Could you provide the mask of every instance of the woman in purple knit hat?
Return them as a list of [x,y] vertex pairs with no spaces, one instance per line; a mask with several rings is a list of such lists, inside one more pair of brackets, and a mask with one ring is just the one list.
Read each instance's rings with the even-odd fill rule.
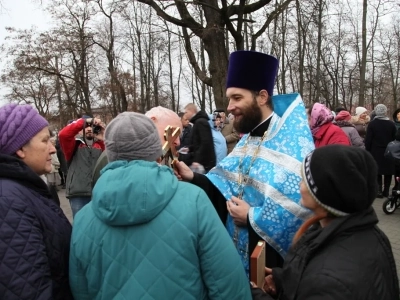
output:
[[50,141],[48,122],[29,105],[22,105],[8,104],[0,107],[0,277],[0,299],[72,299],[68,279],[69,248],[71,231],[71,225],[60,208],[53,200],[45,182],[39,177],[51,171],[51,155],[57,151]]

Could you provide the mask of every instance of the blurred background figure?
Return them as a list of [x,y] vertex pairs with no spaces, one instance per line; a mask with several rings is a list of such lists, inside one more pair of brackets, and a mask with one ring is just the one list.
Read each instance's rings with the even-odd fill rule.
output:
[[221,118],[221,132],[222,134],[225,138],[227,146],[227,154],[231,153],[233,149],[236,145],[240,138],[239,134],[236,130],[233,125],[233,117],[232,120],[228,117],[227,117],[224,109],[218,109],[213,112],[215,113],[213,114],[218,113]]
[[400,107],[398,110],[397,108],[393,114],[393,120],[395,124],[397,130],[400,129]]
[[354,125],[350,122],[351,118],[351,116],[349,112],[345,110],[343,110],[339,112],[335,118],[336,124],[338,126],[344,131],[350,140],[352,146],[363,148],[365,148],[363,139],[360,136]]
[[349,139],[343,130],[342,130],[332,122],[334,117],[329,109],[324,105],[320,103],[314,103],[312,107],[305,109],[307,110],[309,125],[313,136],[314,142],[316,148],[332,144],[336,144],[351,145]]
[[[379,198],[388,197],[393,174],[395,170],[392,161],[384,156],[387,145],[395,139],[396,131],[396,127],[392,121],[387,116],[387,107],[382,104],[378,104],[375,108],[376,117],[369,123],[367,133],[366,132],[365,144],[366,150],[370,152],[374,158],[378,166],[378,173],[377,177],[378,187],[378,192],[377,197]],[[383,176],[383,182],[381,181]]]
[[60,166],[58,170],[59,171],[60,179],[60,184],[59,184],[64,190],[66,186],[66,181],[68,169],[68,167],[64,154],[60,145],[59,139],[57,134],[56,144],[55,146],[57,153],[57,157],[60,164]]
[[[393,163],[395,167],[395,178],[400,177],[400,129],[398,129],[395,136],[395,140],[389,143],[385,151],[385,157],[390,159]],[[400,188],[400,184],[396,179],[394,180],[395,186],[394,184],[393,190],[399,190]]]
[[179,160],[185,162],[185,164],[190,165],[191,165],[192,162],[190,158],[191,156],[189,153],[191,138],[192,125],[187,117],[184,112],[181,112],[177,115],[180,117],[183,129],[181,134],[180,137],[180,145],[178,149],[179,153]]
[[[57,186],[61,183],[61,178],[59,174],[60,164],[59,160],[58,159],[57,153],[53,153],[52,155],[51,153],[51,170],[50,172],[46,174],[47,183],[49,188],[49,190],[57,204],[60,205],[60,201],[58,195],[58,190]],[[56,145],[56,138],[51,136],[50,141],[55,148]]]
[[193,125],[192,132],[192,136],[190,144],[190,149],[189,153],[191,154],[192,162],[191,167],[195,170],[201,170],[203,167],[206,173],[213,168],[216,164],[216,158],[213,139],[211,128],[209,122],[209,118],[207,114],[203,111],[198,110],[195,104],[191,103],[185,106],[185,112],[186,116],[190,121]]
[[216,164],[217,164],[224,159],[227,155],[227,145],[226,140],[221,131],[223,125],[222,119],[219,113],[217,111],[216,113],[209,115],[210,120],[209,121],[210,126],[212,130],[212,134],[213,138],[215,152],[216,158]]
[[371,119],[368,115],[367,109],[364,107],[357,107],[355,111],[355,116],[351,117],[351,122],[355,127],[359,134],[362,139],[365,140],[366,133],[368,125]]

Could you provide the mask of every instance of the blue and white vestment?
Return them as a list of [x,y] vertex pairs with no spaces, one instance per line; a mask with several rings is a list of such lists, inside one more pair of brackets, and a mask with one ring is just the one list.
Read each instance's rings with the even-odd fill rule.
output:
[[[314,149],[314,144],[307,120],[304,104],[299,94],[287,94],[273,96],[274,111],[268,128],[268,132],[250,168],[242,199],[251,205],[248,216],[250,223],[255,232],[277,251],[284,258],[295,234],[304,220],[311,216],[309,211],[300,205],[301,196],[299,189],[301,178],[301,164],[306,155]],[[263,137],[250,136],[246,145],[247,133],[238,143],[232,152],[206,175],[211,181],[229,201],[232,196],[237,196],[240,190],[239,181],[239,172],[246,174],[253,157]],[[237,227],[237,240],[236,245],[246,270],[249,271],[249,251],[248,246],[249,242],[248,231],[245,227]],[[232,238],[235,234],[235,227],[232,217],[228,216],[226,227]],[[239,171],[239,165],[242,158],[242,167]]]

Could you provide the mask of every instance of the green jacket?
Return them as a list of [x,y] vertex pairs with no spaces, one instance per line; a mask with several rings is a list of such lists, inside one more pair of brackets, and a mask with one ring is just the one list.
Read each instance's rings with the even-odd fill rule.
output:
[[70,265],[70,283],[75,299],[211,299],[251,299],[250,286],[238,254],[228,234],[211,203],[204,191],[193,185],[178,181],[169,167],[161,166],[154,162],[136,161],[116,161],[107,165],[93,190],[92,201],[75,216],[71,246]]

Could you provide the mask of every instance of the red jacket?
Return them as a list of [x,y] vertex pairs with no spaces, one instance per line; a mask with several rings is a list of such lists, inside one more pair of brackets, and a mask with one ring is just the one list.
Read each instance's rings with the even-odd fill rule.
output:
[[[72,158],[76,144],[76,140],[75,138],[78,133],[82,130],[85,120],[81,118],[73,122],[62,129],[59,133],[59,137],[60,145],[64,153],[66,160],[70,161]],[[104,142],[99,140],[93,142],[92,148],[101,149],[103,152],[105,148]],[[78,147],[87,147],[85,143],[81,143]]]
[[322,125],[317,133],[313,136],[315,145],[316,149],[317,148],[328,145],[334,144],[338,144],[347,145],[351,146],[351,143],[348,137],[344,131],[339,127],[332,123],[328,123],[323,125]]

